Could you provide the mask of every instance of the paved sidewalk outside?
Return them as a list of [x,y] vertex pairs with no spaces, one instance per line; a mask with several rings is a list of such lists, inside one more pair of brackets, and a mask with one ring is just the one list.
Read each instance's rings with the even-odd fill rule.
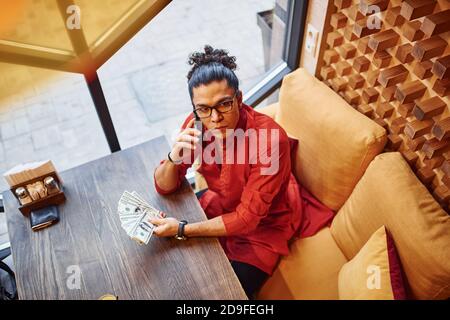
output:
[[[237,57],[238,74],[244,94],[264,73],[264,62],[262,36],[256,21],[256,13],[273,8],[274,0],[175,0],[121,49],[98,71],[122,149],[141,143],[156,136],[165,135],[168,140],[191,110],[186,78],[189,67],[186,62],[189,53],[203,48],[204,44],[227,49]],[[67,169],[109,154],[108,147],[83,77],[78,75],[48,71],[54,75],[47,83],[40,83],[26,92],[22,92],[6,103],[0,104],[0,169],[2,173],[18,163],[52,158],[59,171]],[[3,177],[0,181],[0,190],[8,189]],[[0,74],[0,85],[5,85]]]

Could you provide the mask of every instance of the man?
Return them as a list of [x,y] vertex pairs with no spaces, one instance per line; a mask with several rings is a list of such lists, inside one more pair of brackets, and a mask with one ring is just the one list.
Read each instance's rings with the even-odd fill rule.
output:
[[[303,211],[300,188],[291,171],[291,152],[290,141],[284,130],[269,117],[257,112],[242,102],[242,93],[238,87],[239,82],[234,72],[236,67],[235,57],[229,56],[226,51],[205,46],[204,52],[197,52],[190,56],[189,63],[193,66],[188,75],[188,85],[194,111],[185,121],[173,147],[168,156],[155,171],[155,187],[160,194],[174,193],[180,185],[199,148],[203,151],[202,161],[198,170],[204,177],[208,185],[208,189],[199,200],[208,218],[207,222],[179,221],[173,218],[156,219],[149,221],[157,226],[154,231],[157,236],[164,237],[178,235],[179,238],[205,236],[218,237],[226,254],[246,293],[251,298],[273,271],[281,255],[288,255],[288,242],[298,230],[302,221]],[[329,221],[333,214],[331,210],[324,208],[325,214],[318,223],[311,224],[313,233]],[[202,133],[193,126],[196,118],[200,120],[204,128]],[[206,154],[206,149],[212,152]]]

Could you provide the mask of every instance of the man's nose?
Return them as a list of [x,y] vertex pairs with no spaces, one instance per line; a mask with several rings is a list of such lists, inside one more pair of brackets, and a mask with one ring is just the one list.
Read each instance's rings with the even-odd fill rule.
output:
[[211,118],[212,121],[215,122],[219,122],[223,119],[223,115],[215,109],[212,109]]

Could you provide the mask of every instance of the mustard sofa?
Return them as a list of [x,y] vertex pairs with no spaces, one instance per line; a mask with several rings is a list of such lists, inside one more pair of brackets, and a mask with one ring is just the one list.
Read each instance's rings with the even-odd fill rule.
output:
[[320,201],[337,213],[330,227],[326,227],[312,237],[296,239],[292,242],[289,255],[282,258],[272,277],[268,280],[258,294],[258,299],[340,299],[339,288],[347,286],[338,277],[343,266],[355,257],[374,232],[384,225],[390,232],[396,247],[404,273],[408,297],[414,299],[446,299],[450,297],[450,217],[439,205],[416,177],[399,152],[382,153],[388,136],[385,129],[354,109],[337,94],[305,70],[301,68],[283,78],[278,103],[258,110],[272,117],[292,136],[300,141],[294,168],[295,174],[300,183]]

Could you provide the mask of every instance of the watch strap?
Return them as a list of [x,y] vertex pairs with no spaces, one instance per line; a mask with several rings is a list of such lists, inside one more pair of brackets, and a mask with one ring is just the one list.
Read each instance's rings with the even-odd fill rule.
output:
[[186,236],[184,234],[184,230],[185,226],[188,222],[186,220],[182,220],[179,222],[178,231],[176,237],[179,240],[185,240],[186,238]]

